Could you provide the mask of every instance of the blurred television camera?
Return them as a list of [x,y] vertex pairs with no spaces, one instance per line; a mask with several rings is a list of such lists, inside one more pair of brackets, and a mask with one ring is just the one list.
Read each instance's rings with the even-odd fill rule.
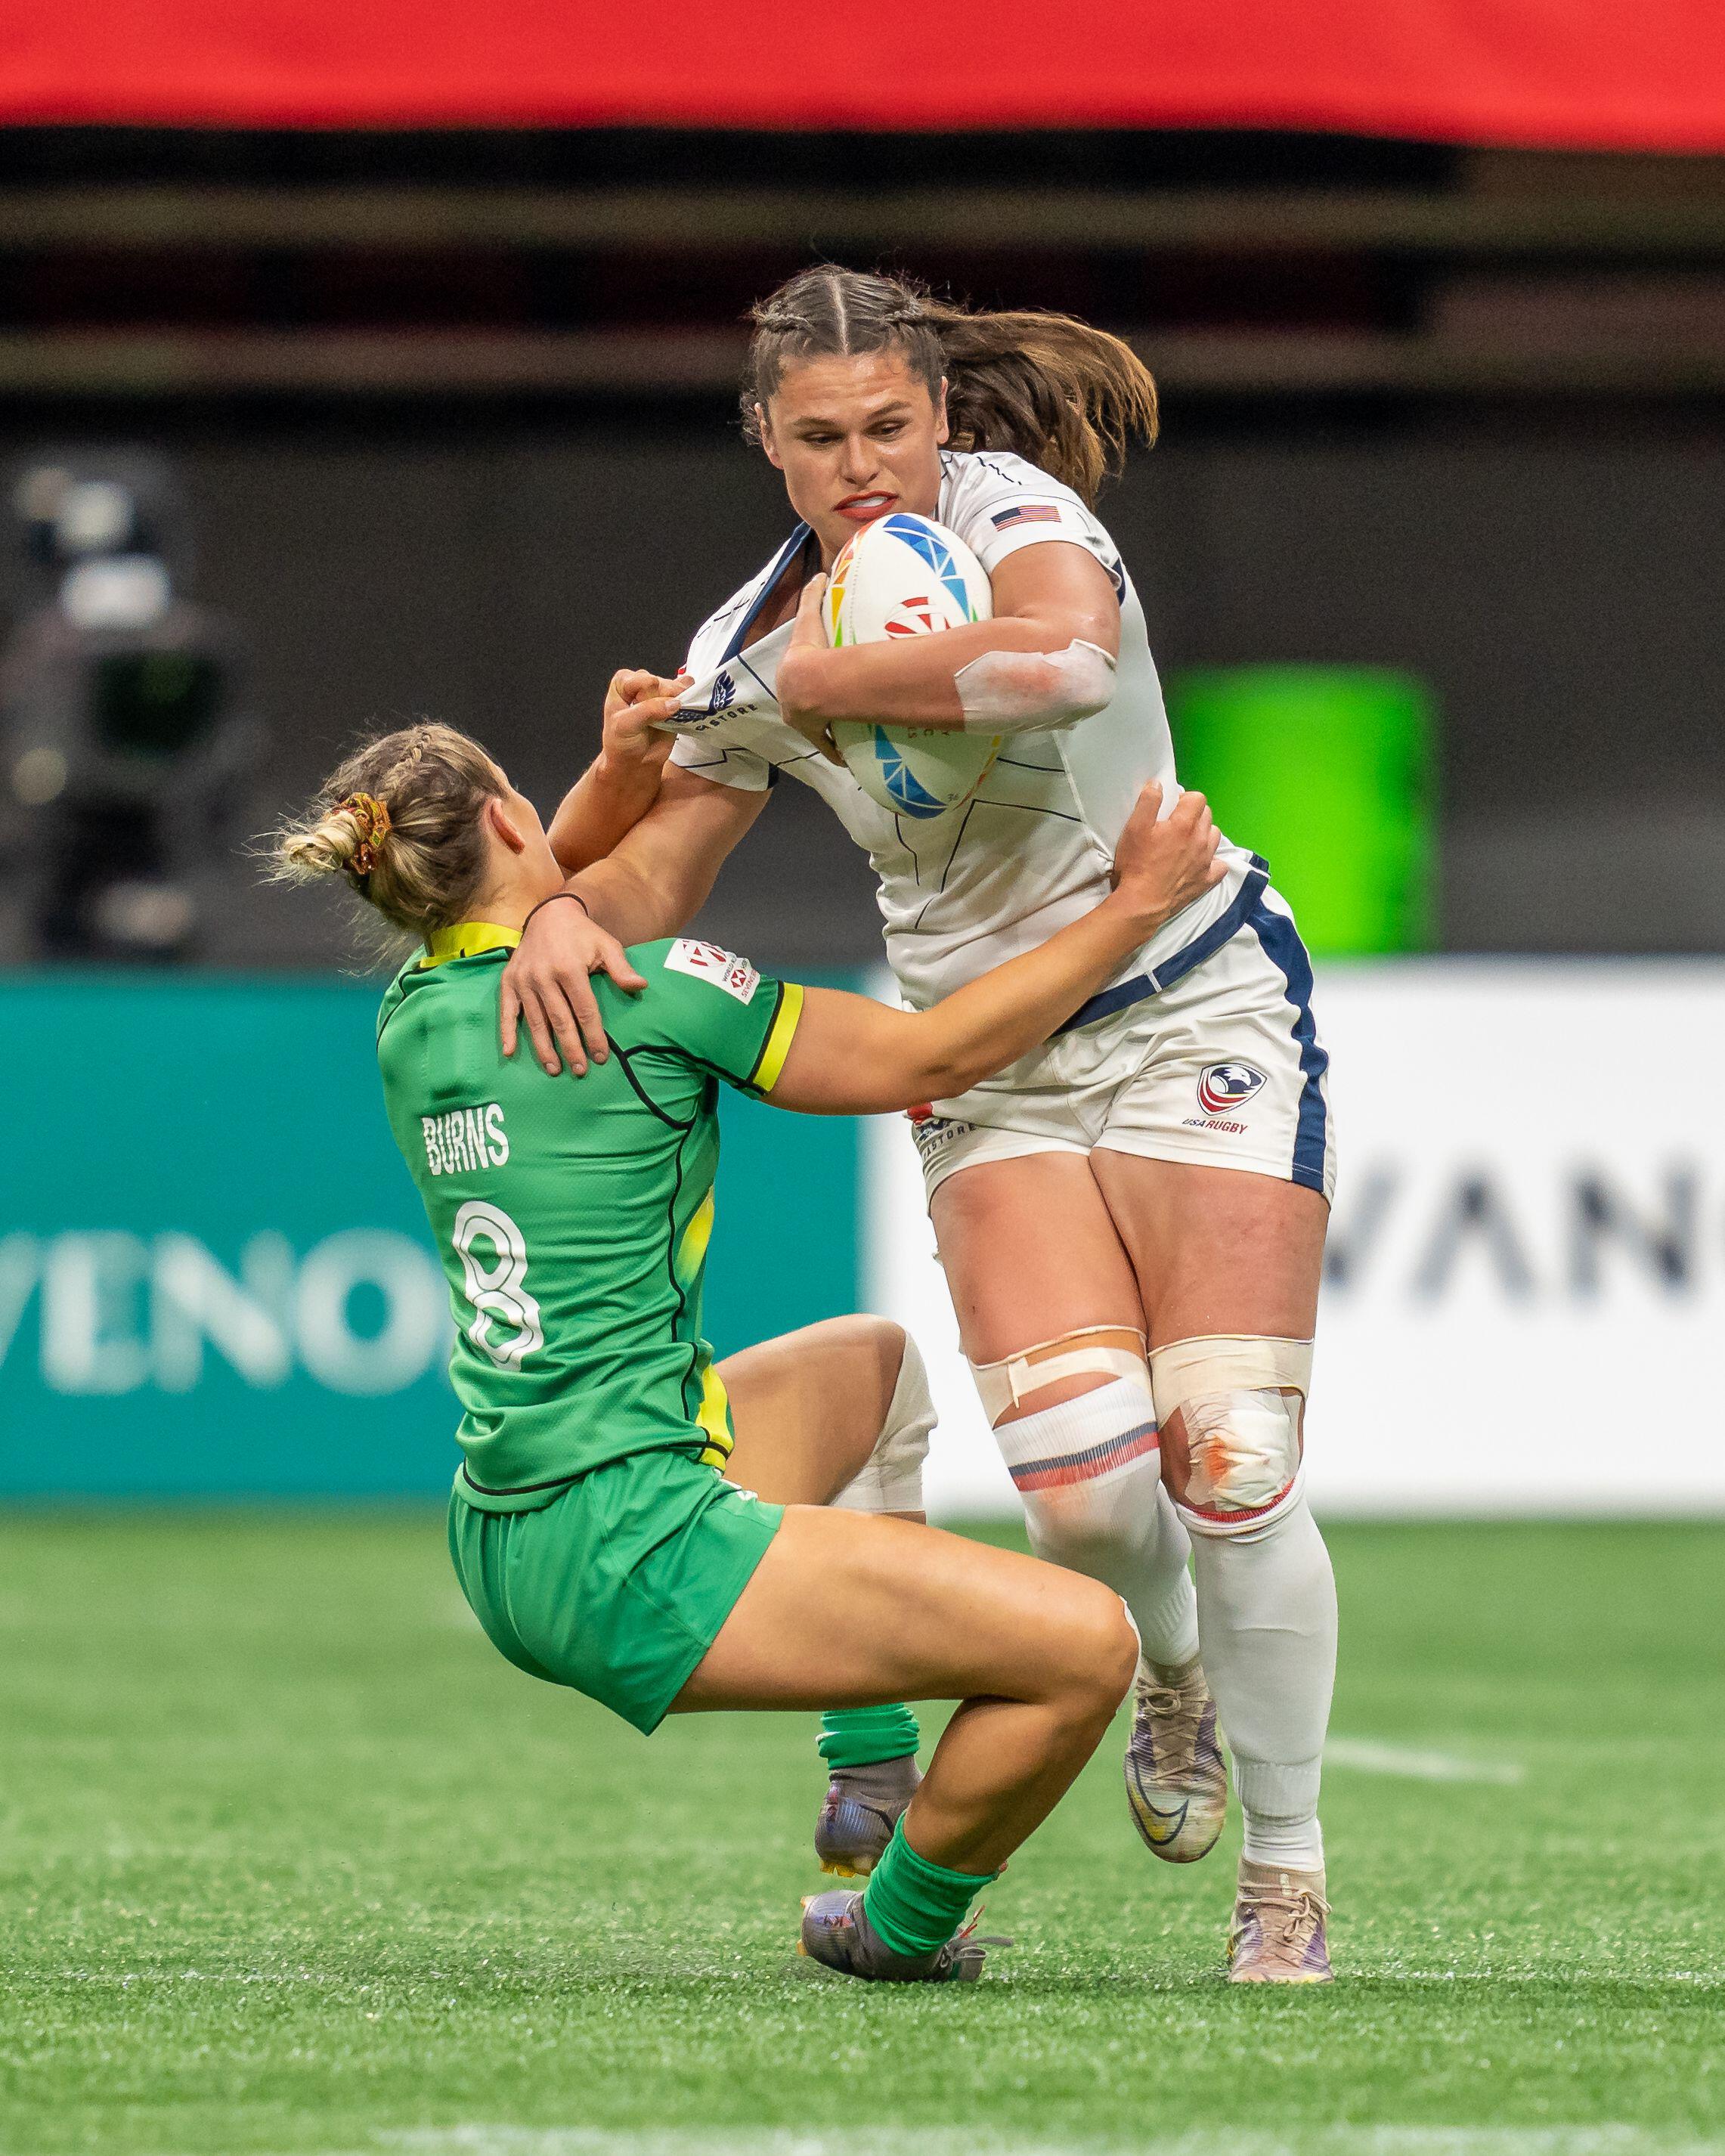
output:
[[165,471],[140,459],[82,458],[34,461],[18,475],[11,497],[33,598],[0,660],[0,854],[27,940],[41,957],[177,960],[193,954],[200,930],[199,871],[232,846],[242,803],[242,783],[261,753],[263,730],[243,706],[244,649],[235,625],[180,593],[184,549],[173,543],[177,501]]

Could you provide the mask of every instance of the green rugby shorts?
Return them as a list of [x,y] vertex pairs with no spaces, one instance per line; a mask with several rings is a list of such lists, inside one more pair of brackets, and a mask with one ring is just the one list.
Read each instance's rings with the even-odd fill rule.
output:
[[458,1473],[449,1512],[449,1548],[459,1585],[484,1630],[501,1654],[531,1675],[583,1691],[648,1734],[657,1727],[718,1634],[778,1529],[783,1510],[736,1487],[691,1452],[660,1449],[632,1455],[593,1470],[526,1508],[488,1509],[464,1492],[465,1476]]

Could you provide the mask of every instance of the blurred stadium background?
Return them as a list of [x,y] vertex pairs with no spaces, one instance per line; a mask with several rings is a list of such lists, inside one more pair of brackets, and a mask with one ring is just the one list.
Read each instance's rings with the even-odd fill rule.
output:
[[[714,2150],[827,2148],[798,2131],[893,2116],[869,2146],[941,2156],[1011,2130],[1200,2128],[1222,2102],[1236,2151],[1476,2152],[1511,2142],[1337,2140],[1334,2121],[1512,2124],[1538,2156],[1624,2156],[1717,2128],[1720,1528],[1725,1460],[1716,1364],[1725,1287],[1725,30],[1706,0],[1553,8],[1536,0],[1103,0],[872,18],[768,6],[444,4],[18,0],[0,23],[0,922],[7,1140],[0,1148],[0,1655],[16,1737],[1,1804],[8,1969],[22,1971],[6,2150],[391,2148],[581,2156],[677,2123]],[[835,2004],[737,1985],[776,1967],[811,1794],[805,1731],[675,1729],[650,1762],[584,1705],[516,1686],[463,1627],[428,1507],[453,1471],[442,1283],[377,1107],[367,979],[332,905],[261,889],[246,843],[314,785],[357,730],[427,713],[475,731],[547,805],[593,753],[609,670],[676,664],[691,629],[783,536],[779,484],[735,426],[743,310],[785,274],[821,257],[908,270],[977,302],[1072,309],[1132,339],[1163,386],[1163,438],[1104,499],[1150,615],[1188,780],[1274,865],[1315,947],[1343,1152],[1309,1442],[1348,1611],[1330,1820],[1349,1881],[1333,2019],[1263,2018],[1211,1987],[1226,1883],[1118,1878],[1124,1827],[1100,1768],[1014,1871],[1015,1914],[1039,1940],[969,2049],[910,2001]],[[730,1104],[708,1318],[721,1348],[858,1304],[903,1316],[932,1353],[946,1411],[932,1487],[948,1518],[1013,1510],[957,1356],[906,1136]],[[867,865],[793,785],[723,876],[701,930],[768,966],[872,980],[880,952]],[[702,1811],[701,1764],[752,1794],[739,1863]],[[1119,1911],[1154,1887],[1148,1947]]]

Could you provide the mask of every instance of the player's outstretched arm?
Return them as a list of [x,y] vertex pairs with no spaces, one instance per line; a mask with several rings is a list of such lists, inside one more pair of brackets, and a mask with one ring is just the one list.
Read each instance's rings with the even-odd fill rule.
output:
[[1214,859],[1219,839],[1204,796],[1187,792],[1168,818],[1159,821],[1163,789],[1153,782],[1143,789],[1116,851],[1116,889],[1097,907],[1038,948],[990,970],[924,1013],[907,1013],[842,992],[811,989],[771,1098],[777,1106],[810,1112],[877,1112],[960,1095],[1036,1046],[1112,977],[1161,926],[1219,880],[1224,872]]
[[612,676],[604,702],[601,752],[565,796],[547,834],[564,873],[572,875],[608,855],[653,807],[660,793],[661,774],[675,737],[658,730],[659,722],[675,715],[679,695],[691,685],[691,676],[661,677],[643,670],[620,670]]
[[722,863],[766,803],[767,793],[741,792],[670,767],[663,773],[656,799],[609,855],[572,878],[567,888],[581,901],[538,907],[504,973],[499,1002],[502,1051],[513,1056],[523,1025],[544,1068],[555,1075],[561,1059],[577,1076],[609,1052],[589,977],[603,970],[619,986],[634,992],[646,985],[625,956],[625,947],[681,931],[705,901]]

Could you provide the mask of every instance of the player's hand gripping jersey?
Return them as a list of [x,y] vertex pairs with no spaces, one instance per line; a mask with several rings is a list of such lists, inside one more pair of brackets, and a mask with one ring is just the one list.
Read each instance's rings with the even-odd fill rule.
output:
[[[1143,783],[1158,779],[1171,805],[1177,795],[1171,739],[1141,603],[1109,534],[1071,490],[1011,453],[947,454],[935,518],[966,541],[989,572],[1023,547],[1059,542],[1080,544],[1102,562],[1119,596],[1122,617],[1115,697],[1104,710],[1065,729],[1014,733],[974,798],[961,811],[923,823],[896,816],[870,799],[847,769],[829,763],[783,721],[773,690],[778,662],[790,641],[790,624],[743,649],[756,615],[809,535],[801,527],[766,567],[702,626],[691,645],[685,669],[706,690],[708,719],[676,740],[672,760],[718,783],[759,792],[785,772],[822,794],[869,856],[878,875],[888,957],[906,1002],[921,1009],[1004,960],[1038,946],[1104,896],[1116,843]],[[1162,968],[1224,935],[1253,865],[1250,855],[1224,840],[1224,880],[1163,927],[1122,978]]]
[[600,975],[594,983],[613,1053],[578,1081],[549,1075],[532,1057],[505,1058],[498,1044],[497,988],[514,932],[470,923],[435,939],[430,953],[404,968],[383,998],[377,1042],[391,1127],[421,1194],[449,1280],[456,1333],[450,1377],[462,1409],[460,1493],[488,1510],[523,1509],[547,1503],[574,1477],[629,1455],[679,1448],[722,1465],[732,1448],[726,1408],[701,1332],[701,1294],[718,1153],[717,1082],[763,1095],[775,1084],[799,1015],[803,993],[708,945],[680,939],[634,947],[629,957],[649,985],[629,996]]

